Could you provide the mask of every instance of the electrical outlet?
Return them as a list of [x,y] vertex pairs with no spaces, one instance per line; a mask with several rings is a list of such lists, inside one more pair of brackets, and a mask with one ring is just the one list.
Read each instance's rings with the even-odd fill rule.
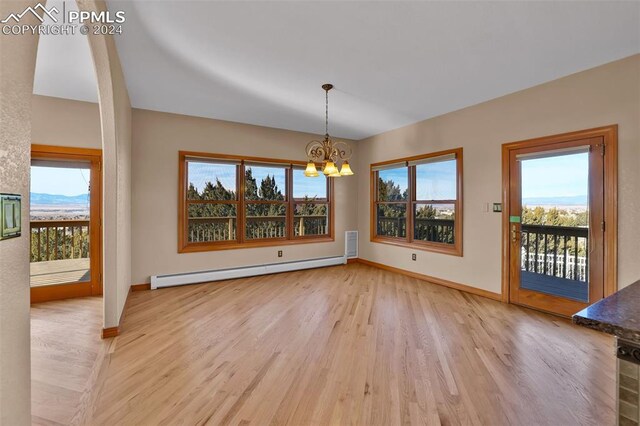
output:
[[279,258],[283,257],[283,252],[282,250],[278,250],[278,256]]
[[412,261],[416,261],[417,258],[416,253],[412,253]]

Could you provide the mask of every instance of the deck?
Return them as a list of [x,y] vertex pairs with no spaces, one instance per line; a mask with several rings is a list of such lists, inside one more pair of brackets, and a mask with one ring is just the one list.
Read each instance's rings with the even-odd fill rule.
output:
[[530,272],[525,271],[521,271],[521,280],[520,287],[526,289],[556,296],[563,297],[582,302],[589,302],[589,288],[587,282],[568,279]]
[[63,284],[90,280],[90,259],[86,258],[80,258],[78,259],[70,259],[36,262],[30,263],[30,283],[31,287],[36,287]]

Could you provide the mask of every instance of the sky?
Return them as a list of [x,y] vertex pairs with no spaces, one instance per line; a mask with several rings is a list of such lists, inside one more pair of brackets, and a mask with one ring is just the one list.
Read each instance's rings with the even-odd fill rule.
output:
[[[319,177],[308,177],[304,176],[304,170],[294,169],[294,198],[303,198],[307,196],[311,198],[315,197],[318,198],[326,198],[326,177],[319,171]],[[349,177],[342,177],[338,179],[349,179]]]
[[[451,160],[424,164],[416,166],[416,195],[418,200],[451,200],[456,198],[456,160]],[[406,166],[401,168],[384,170],[379,172],[379,176],[385,181],[391,179],[400,186],[401,192],[406,191],[408,184],[408,174]]]
[[67,168],[49,167],[31,166],[31,187],[30,191],[34,193],[41,193],[59,195],[72,196],[84,194],[88,193],[90,177],[90,169]]
[[425,164],[416,166],[416,199],[421,200],[452,200],[456,199],[456,166],[457,160],[451,160]]
[[[588,192],[589,154],[585,153],[563,155],[538,159],[522,160],[522,198],[559,197],[587,196]],[[419,165],[416,173],[417,185],[417,199],[424,200],[455,199],[456,190],[455,179],[455,160]],[[408,183],[407,169],[405,167],[380,171],[380,175],[384,180],[393,179],[395,183],[400,185],[401,191],[406,190]]]
[[[522,161],[522,198],[586,196],[588,192],[588,152],[568,155]],[[31,192],[71,196],[88,193],[89,169],[75,169],[32,166],[31,183]],[[455,160],[417,166],[417,198],[426,200],[435,199],[455,199]],[[208,180],[214,181],[217,176],[226,188],[235,190],[235,165],[228,164],[189,163],[189,179],[200,190]],[[325,177],[308,178],[303,175],[303,170],[294,171],[294,198],[325,196]],[[253,173],[258,182],[268,174],[276,177],[276,184],[284,191],[285,181],[283,169],[274,167],[253,167]],[[403,192],[407,187],[407,175],[406,168],[380,171],[382,179],[392,179],[401,186]]]
[[580,153],[539,159],[521,160],[522,198],[557,197],[582,196],[587,197],[588,191],[588,176],[589,170],[588,153]]
[[218,164],[195,162],[188,162],[188,174],[189,182],[193,184],[200,193],[207,182],[216,183],[216,178],[220,180],[223,186],[228,190],[236,191],[236,165],[230,164]]
[[[225,187],[230,190],[236,190],[236,165],[231,165],[190,162],[188,171],[189,175],[189,182],[193,183],[200,192],[208,181],[215,182],[217,177]],[[304,198],[304,196],[323,198],[326,197],[326,178],[322,175],[315,178],[311,178],[304,176],[304,170],[294,169],[294,198]],[[259,186],[261,181],[268,175],[275,176],[277,187],[285,193],[285,173],[283,168],[273,167],[262,167],[252,166],[252,173]]]

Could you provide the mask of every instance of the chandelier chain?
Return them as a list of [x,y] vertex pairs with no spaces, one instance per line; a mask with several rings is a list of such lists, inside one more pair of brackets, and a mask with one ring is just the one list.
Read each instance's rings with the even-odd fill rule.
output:
[[325,90],[325,134],[328,135],[328,90],[329,89]]

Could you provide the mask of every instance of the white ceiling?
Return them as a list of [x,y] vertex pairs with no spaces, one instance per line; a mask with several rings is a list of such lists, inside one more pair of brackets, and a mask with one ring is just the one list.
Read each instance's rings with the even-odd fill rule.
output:
[[[137,107],[317,133],[324,133],[324,94],[320,84],[331,81],[336,87],[330,94],[330,132],[336,136],[359,139],[494,98],[640,52],[640,3],[636,2],[288,2],[197,2],[173,1],[155,2],[109,1],[109,9],[126,11],[124,34],[115,37],[133,106]],[[77,64],[72,72],[86,71],[86,65],[59,55],[69,52],[41,52],[55,47],[44,38],[39,51],[36,91],[51,93],[55,84],[58,96],[86,100],[95,99],[95,84],[76,75],[72,84],[63,84],[53,63]]]
[[[78,32],[73,35],[41,35],[39,40],[33,90],[35,94],[93,102],[98,102],[97,79],[87,38]],[[46,4],[47,8],[56,7],[59,11],[63,11],[63,0],[48,0]],[[76,1],[69,1],[64,2],[67,11],[78,9]],[[42,24],[53,24],[51,18],[45,15],[45,20]]]

